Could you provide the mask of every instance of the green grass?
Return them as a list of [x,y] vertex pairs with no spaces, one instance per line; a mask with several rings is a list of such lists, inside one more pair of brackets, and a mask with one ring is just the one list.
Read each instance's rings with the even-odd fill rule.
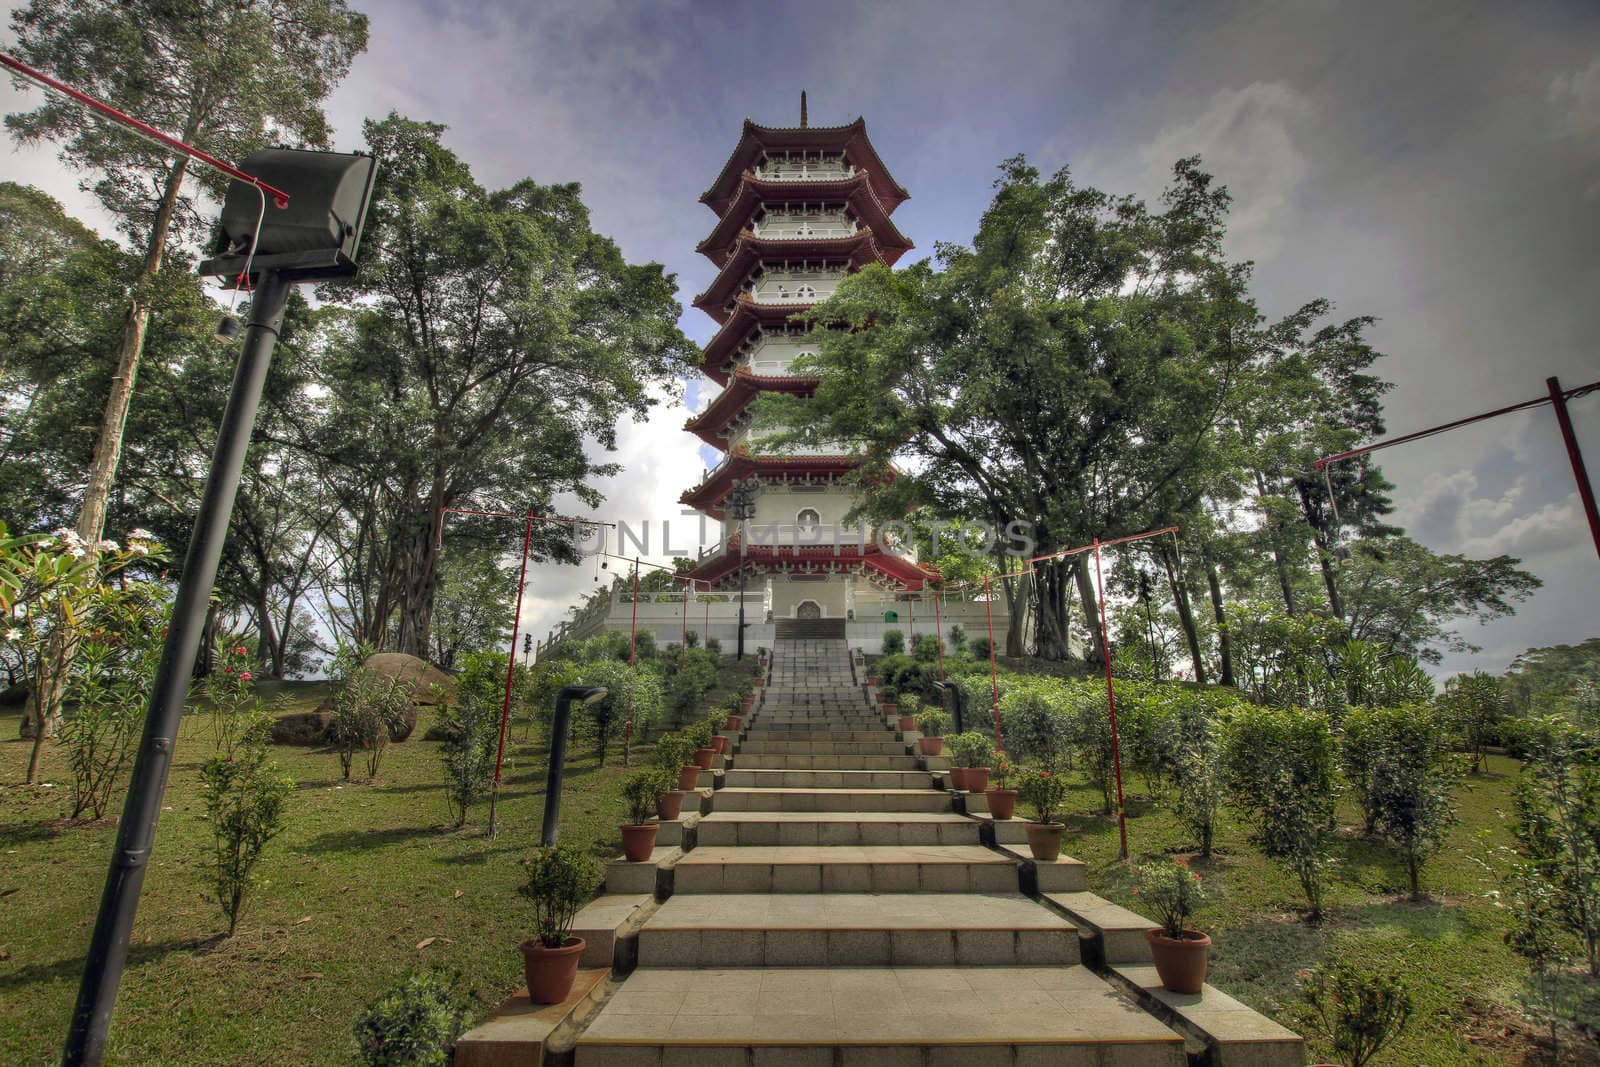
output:
[[[543,812],[547,751],[542,743],[524,743],[520,724],[510,732],[497,839],[485,838],[486,804],[474,810],[464,830],[450,829],[437,744],[420,740],[433,718],[424,708],[412,740],[388,748],[376,782],[341,782],[338,759],[330,752],[275,746],[275,759],[297,782],[287,831],[270,845],[259,872],[269,881],[248,901],[235,938],[223,939],[226,921],[206,893],[196,862],[207,842],[197,787],[200,763],[210,750],[206,716],[186,715],[111,1030],[108,1064],[354,1063],[357,1055],[350,1029],[363,1010],[410,965],[437,962],[461,969],[486,1014],[522,983],[518,943],[528,936],[532,916],[518,892],[521,858],[537,840]],[[66,824],[65,754],[47,747],[42,787],[22,786],[30,743],[17,740],[19,713],[9,709],[0,718],[0,889],[0,1065],[54,1064],[59,1057],[108,865],[115,826]],[[581,842],[602,860],[620,855],[620,751],[601,769],[586,744],[570,747],[560,828],[563,840]],[[289,683],[267,690],[290,710],[313,708],[323,695],[322,685]],[[727,657],[720,697],[751,670]],[[649,747],[635,746],[634,763],[649,759]]]
[[[1341,807],[1336,866],[1326,921],[1313,927],[1302,920],[1303,902],[1296,879],[1248,847],[1241,826],[1225,813],[1211,864],[1195,863],[1213,897],[1195,923],[1213,936],[1209,979],[1233,996],[1298,1030],[1305,1030],[1295,1013],[1299,971],[1339,955],[1398,970],[1414,995],[1416,1013],[1402,1041],[1379,1060],[1391,1064],[1489,1064],[1545,1061],[1528,1038],[1534,1027],[1517,1017],[1528,966],[1501,941],[1512,919],[1489,894],[1496,886],[1481,862],[1483,838],[1494,845],[1511,843],[1500,813],[1509,811],[1519,763],[1491,756],[1489,774],[1467,778],[1458,792],[1459,821],[1445,850],[1424,868],[1425,901],[1407,901],[1405,865],[1388,847],[1360,836],[1358,811],[1348,802]],[[1119,861],[1116,819],[1098,814],[1100,791],[1084,782],[1077,786],[1067,821],[1072,853],[1090,865],[1089,889],[1142,913],[1132,867],[1151,858],[1195,850],[1169,809],[1145,796],[1141,777],[1126,778],[1130,866]],[[1600,1063],[1593,1040],[1570,1032],[1561,1063]],[[1575,1005],[1574,1015],[1590,1027],[1600,1025],[1600,989],[1579,981],[1589,1003]],[[1331,1059],[1332,1050],[1310,1032],[1313,1052]]]

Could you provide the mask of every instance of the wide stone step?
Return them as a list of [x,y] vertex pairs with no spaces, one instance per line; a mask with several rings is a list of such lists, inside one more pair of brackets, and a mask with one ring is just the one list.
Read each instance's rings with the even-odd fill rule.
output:
[[799,723],[760,729],[752,726],[748,733],[749,739],[770,741],[803,740],[818,742],[853,742],[857,741],[880,742],[897,738],[897,734],[883,726],[871,729],[820,727]]
[[907,744],[880,734],[880,741],[835,742],[800,740],[777,740],[753,735],[742,742],[738,749],[740,756],[761,754],[784,755],[824,755],[837,754],[886,755],[904,755],[907,750]]
[[730,787],[718,790],[713,803],[715,812],[735,811],[922,812],[948,812],[953,810],[949,794],[939,790],[845,789],[764,789]]
[[973,820],[953,812],[781,811],[719,811],[698,821],[697,843],[701,847],[720,846],[977,845],[980,841],[980,826]]
[[845,1067],[956,1067],[1184,1067],[1184,1040],[1082,966],[1052,967],[734,968],[708,969],[640,968],[627,978],[576,1043],[577,1067],[686,1067],[716,1064],[797,1064]]
[[745,769],[737,766],[725,773],[725,788],[838,789],[926,789],[931,787],[932,777],[927,771],[907,770],[812,770]]
[[639,930],[638,962],[641,967],[816,966],[959,966],[1075,965],[1079,962],[1077,931],[1068,921],[1029,900],[1013,895],[967,894],[821,894],[674,895]]
[[858,753],[814,755],[755,753],[740,751],[733,766],[739,769],[793,770],[890,770],[913,771],[918,770],[917,757],[905,755],[862,754]]
[[697,847],[678,861],[674,874],[674,893],[988,893],[1017,892],[1019,884],[1015,861],[980,846]]

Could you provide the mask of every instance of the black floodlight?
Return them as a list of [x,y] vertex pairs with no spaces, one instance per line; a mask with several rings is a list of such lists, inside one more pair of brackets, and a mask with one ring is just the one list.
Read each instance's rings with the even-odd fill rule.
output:
[[252,277],[271,270],[290,282],[315,281],[352,275],[376,173],[376,160],[370,155],[278,148],[255,152],[240,162],[240,169],[289,194],[288,207],[279,209],[267,195],[263,213],[263,194],[254,186],[236,179],[229,183],[210,258],[200,264],[199,274],[225,277],[227,284],[235,284],[247,268]]

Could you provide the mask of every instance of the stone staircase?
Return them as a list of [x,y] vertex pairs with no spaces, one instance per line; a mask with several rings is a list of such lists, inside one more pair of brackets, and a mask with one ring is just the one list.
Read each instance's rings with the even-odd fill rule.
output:
[[[1020,821],[991,821],[981,798],[947,790],[942,759],[912,755],[914,738],[896,732],[856,673],[842,638],[779,638],[761,701],[721,767],[705,772],[680,821],[664,824],[649,862],[610,864],[605,895],[579,917],[576,931],[591,944],[586,964],[612,963],[613,973],[545,1044],[552,1060],[587,1067],[686,1067],[1062,1065],[1179,1067],[1188,1061],[1242,1067],[1287,1067],[1304,1063],[1300,1038],[1209,987],[1202,997],[1174,997],[1155,982],[1142,932],[1155,924],[1084,891],[1084,865],[1069,857],[1043,864],[1026,855]],[[473,1057],[470,1034],[456,1054],[461,1063],[529,1062]]]

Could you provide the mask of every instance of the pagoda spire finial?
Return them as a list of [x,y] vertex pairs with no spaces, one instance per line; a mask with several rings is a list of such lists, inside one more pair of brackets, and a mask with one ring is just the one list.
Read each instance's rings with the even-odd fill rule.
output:
[[804,89],[801,93],[800,110],[800,128],[808,128],[807,95]]

